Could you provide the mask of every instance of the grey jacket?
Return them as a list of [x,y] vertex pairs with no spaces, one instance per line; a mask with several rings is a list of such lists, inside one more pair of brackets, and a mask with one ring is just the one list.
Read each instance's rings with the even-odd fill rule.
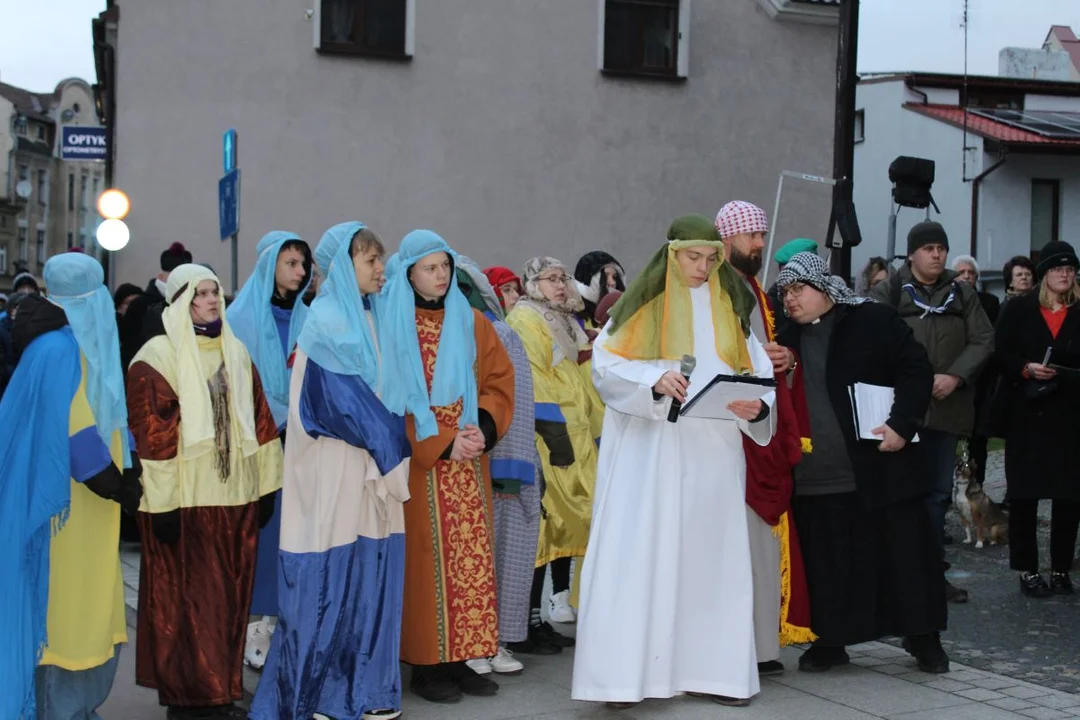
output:
[[[973,286],[955,281],[957,272],[948,269],[929,290],[915,281],[910,265],[906,263],[890,281],[879,283],[870,292],[874,300],[896,307],[901,317],[912,330],[916,339],[926,350],[935,374],[949,374],[960,378],[961,383],[954,393],[942,400],[932,400],[924,423],[926,428],[970,436],[975,423],[975,382],[993,354],[994,332]],[[916,304],[916,299],[931,307],[946,306],[943,313],[928,312]],[[945,305],[951,292],[954,298]]]

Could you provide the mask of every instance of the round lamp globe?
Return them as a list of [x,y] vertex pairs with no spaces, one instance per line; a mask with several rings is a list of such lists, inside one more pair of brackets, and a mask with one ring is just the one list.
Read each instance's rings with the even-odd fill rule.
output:
[[124,248],[128,243],[130,239],[130,231],[126,224],[122,220],[111,218],[101,222],[96,231],[96,238],[101,247],[109,251],[118,251]]
[[126,194],[120,190],[116,189],[108,189],[99,196],[97,204],[98,211],[101,216],[108,219],[122,220],[127,215],[130,210],[130,201]]

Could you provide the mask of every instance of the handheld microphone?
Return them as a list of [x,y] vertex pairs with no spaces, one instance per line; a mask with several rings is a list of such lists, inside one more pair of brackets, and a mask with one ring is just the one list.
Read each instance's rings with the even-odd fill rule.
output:
[[[696,357],[689,355],[684,355],[681,360],[680,373],[689,381],[691,375],[696,366]],[[678,419],[682,406],[682,402],[676,399],[673,399],[669,412],[667,420],[672,423],[676,423]]]

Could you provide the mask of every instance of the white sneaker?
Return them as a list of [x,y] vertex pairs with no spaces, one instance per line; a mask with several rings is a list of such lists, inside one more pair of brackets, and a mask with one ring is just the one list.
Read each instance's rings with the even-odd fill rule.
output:
[[272,632],[264,619],[248,624],[247,636],[244,657],[245,663],[254,669],[261,670],[265,664],[267,654],[269,650]]
[[479,675],[490,674],[493,670],[492,663],[486,658],[477,658],[477,659],[466,660],[466,665],[472,670]]
[[363,720],[394,720],[402,716],[402,710],[384,709],[376,709],[363,712]]
[[565,590],[551,596],[549,600],[549,617],[550,621],[560,623],[575,623],[577,618],[576,610],[569,605],[569,590]]
[[515,659],[513,653],[504,647],[500,646],[498,654],[490,659],[490,667],[495,673],[506,674],[515,674],[524,671],[524,666],[519,660]]

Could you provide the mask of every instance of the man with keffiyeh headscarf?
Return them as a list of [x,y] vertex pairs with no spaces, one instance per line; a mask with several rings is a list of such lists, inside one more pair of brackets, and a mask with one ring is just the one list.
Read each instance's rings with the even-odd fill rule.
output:
[[232,701],[243,699],[242,660],[253,583],[258,531],[272,517],[274,493],[281,487],[282,455],[276,423],[264,395],[259,375],[245,347],[231,332],[217,276],[201,265],[182,264],[170,273],[165,294],[168,303],[162,316],[165,333],[152,338],[137,352],[127,374],[128,413],[143,465],[143,496],[139,514],[142,548],[136,670],[138,684],[156,689],[170,720],[212,717],[247,717]]
[[0,438],[0,509],[0,604],[6,628],[5,644],[0,649],[0,717],[53,719],[98,718],[96,709],[105,702],[114,679],[121,644],[128,642],[118,549],[121,508],[132,514],[139,504],[138,461],[133,454],[128,430],[116,326],[101,264],[87,255],[62,254],[50,259],[43,269],[50,297],[30,296],[23,300],[13,327],[13,346],[21,356],[8,393],[0,404],[0,416],[6,427],[18,423],[21,431]]
[[498,654],[498,613],[491,519],[491,485],[488,453],[509,428],[514,406],[514,376],[512,364],[489,320],[471,306],[458,286],[454,269],[457,255],[441,237],[428,229],[409,232],[387,266],[387,282],[379,299],[380,349],[397,365],[394,382],[384,384],[382,399],[390,413],[406,416],[406,427],[412,448],[409,482],[410,502],[405,505],[406,547],[401,659],[414,667],[409,689],[431,702],[454,702],[464,694],[487,696],[496,694],[499,685],[468,668],[466,661]]
[[[725,258],[738,272],[756,301],[750,320],[754,334],[761,340],[772,361],[777,381],[777,431],[767,446],[761,446],[744,436],[743,442],[747,465],[747,517],[753,570],[755,639],[759,674],[776,675],[785,672],[779,656],[781,646],[811,641],[809,608],[798,538],[789,512],[792,487],[792,470],[810,448],[809,428],[795,412],[802,402],[802,387],[789,388],[785,374],[794,364],[793,352],[774,343],[778,329],[777,310],[756,277],[762,266],[764,241],[769,229],[768,217],[760,207],[744,201],[733,201],[726,204],[717,215],[715,224],[724,244]],[[792,255],[784,256],[785,264]]]
[[[813,449],[795,469],[793,508],[805,557],[813,631],[819,637],[798,661],[802,671],[819,672],[850,662],[844,647],[886,636],[900,636],[923,672],[944,673],[950,668],[938,634],[946,625],[945,593],[933,526],[925,505],[927,478],[921,470],[920,449],[913,444],[930,400],[934,374],[925,352],[894,308],[856,296],[840,278],[830,274],[824,260],[812,253],[796,254],[778,275],[779,294],[792,323],[779,335],[779,342],[795,351],[801,360],[796,372],[805,389],[809,419],[814,429]],[[880,442],[859,439],[850,395],[857,383],[893,388],[894,396],[887,420],[873,430]]]
[[286,441],[280,547],[278,557],[280,616],[250,716],[255,720],[308,719],[316,713],[333,718],[395,719],[401,713],[400,640],[405,541],[403,504],[408,498],[409,445],[403,416],[391,414],[379,399],[385,385],[396,381],[393,363],[382,359],[376,322],[379,290],[383,282],[383,245],[378,236],[360,222],[346,222],[328,229],[316,248],[315,259],[325,279],[298,340],[289,392],[289,433]]
[[553,622],[568,623],[576,622],[576,612],[570,605],[571,558],[583,558],[588,542],[596,474],[597,452],[592,416],[599,411],[579,367],[590,341],[574,316],[584,305],[563,263],[551,257],[536,257],[526,263],[524,273],[526,294],[506,321],[521,337],[530,361],[536,406],[536,444],[541,458],[545,489],[540,535],[532,593],[529,643],[533,645],[571,645],[571,639],[564,639],[541,619],[541,598],[547,566],[552,565],[552,595],[549,602],[549,617]]
[[[312,261],[310,247],[293,232],[273,231],[264,236],[257,245],[255,269],[229,307],[228,316],[235,335],[247,348],[262,380],[267,400],[283,442],[285,437],[292,352],[309,310],[302,299],[311,279]],[[260,532],[251,613],[262,618],[249,624],[244,661],[256,669],[263,668],[274,628],[273,618],[277,616],[277,584],[280,525],[280,491],[274,495],[275,511],[270,521]]]
[[[723,245],[711,220],[697,214],[675,219],[662,246],[612,309],[610,320],[593,345],[593,379],[606,408],[588,550],[583,564],[572,697],[627,707],[647,697],[664,698],[688,692],[727,706],[745,706],[759,690],[753,623],[753,585],[746,510],[744,435],[764,446],[775,431],[771,392],[762,399],[737,400],[727,405],[731,420],[681,416],[676,423],[667,421],[673,400],[690,401],[719,373],[773,378],[772,363],[749,327],[754,300],[739,274],[723,260]],[[680,360],[687,355],[697,358],[688,384],[680,372]]]

